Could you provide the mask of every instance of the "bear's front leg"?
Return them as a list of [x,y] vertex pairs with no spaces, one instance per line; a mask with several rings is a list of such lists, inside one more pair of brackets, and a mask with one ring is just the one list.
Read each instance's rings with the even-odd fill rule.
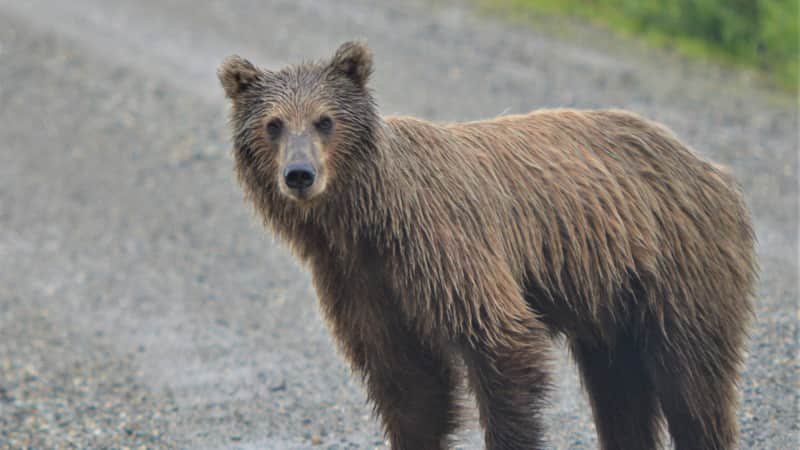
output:
[[453,370],[441,354],[419,344],[412,335],[394,333],[389,339],[397,341],[391,343],[385,341],[381,344],[363,343],[361,359],[358,363],[366,381],[369,397],[374,403],[393,450],[438,450],[447,448],[447,439],[456,427],[458,418],[454,389],[455,383]]
[[361,279],[350,277],[347,283],[335,280],[335,274],[328,271],[315,279],[322,306],[339,346],[355,371],[361,375],[366,385],[368,396],[374,407],[393,450],[438,450],[447,448],[448,437],[456,428],[458,417],[456,398],[456,371],[439,346],[424,343],[406,323],[394,300],[386,298],[386,291],[375,284],[375,279]]
[[470,377],[470,383],[477,397],[481,422],[485,432],[485,441],[487,450],[526,450],[543,448],[543,426],[541,412],[549,386],[548,369],[550,340],[545,328],[532,316],[527,323],[516,323],[513,330],[503,329],[488,330],[484,329],[473,330],[473,334],[465,345],[464,357]]

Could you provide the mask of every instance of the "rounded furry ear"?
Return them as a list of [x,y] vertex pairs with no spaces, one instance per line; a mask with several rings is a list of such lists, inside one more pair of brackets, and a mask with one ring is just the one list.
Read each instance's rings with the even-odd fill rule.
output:
[[232,99],[254,84],[258,80],[260,73],[258,69],[249,61],[236,55],[227,57],[220,66],[217,72],[218,77],[225,91],[227,97]]
[[365,87],[369,77],[372,72],[372,52],[364,43],[351,41],[343,43],[338,49],[331,60],[330,67],[337,73],[343,75],[351,80],[359,87]]

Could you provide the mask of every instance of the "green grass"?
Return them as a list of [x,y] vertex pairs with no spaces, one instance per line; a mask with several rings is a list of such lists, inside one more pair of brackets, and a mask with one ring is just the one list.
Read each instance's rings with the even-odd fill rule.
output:
[[477,0],[478,4],[494,12],[532,17],[559,15],[576,16],[612,30],[642,36],[652,45],[672,47],[689,56],[709,57],[726,62],[755,68],[779,85],[792,89],[797,89],[800,51],[798,0]]

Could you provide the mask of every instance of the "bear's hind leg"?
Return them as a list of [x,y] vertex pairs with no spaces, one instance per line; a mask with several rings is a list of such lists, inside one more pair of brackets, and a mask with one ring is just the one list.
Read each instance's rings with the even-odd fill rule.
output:
[[653,362],[651,367],[662,407],[676,450],[722,450],[735,448],[738,432],[738,426],[736,417],[738,366],[741,359],[739,339],[726,336],[717,329],[694,333],[691,340],[677,335],[671,336],[671,341],[652,339],[653,350],[649,352]]
[[603,344],[592,345],[575,338],[570,343],[573,356],[577,363],[584,387],[587,392],[592,408],[600,445],[603,450],[624,450],[657,449],[660,441],[660,422],[661,416],[657,398],[649,374],[643,364],[639,352],[631,338],[626,336],[618,338],[612,351]]

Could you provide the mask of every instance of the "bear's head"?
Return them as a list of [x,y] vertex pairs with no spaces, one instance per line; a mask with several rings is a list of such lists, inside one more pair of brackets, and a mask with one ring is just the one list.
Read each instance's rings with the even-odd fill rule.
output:
[[371,51],[364,44],[349,42],[342,45],[329,60],[290,66],[277,71],[264,70],[237,56],[228,57],[218,70],[218,77],[232,105],[231,118],[236,163],[240,178],[253,195],[265,201],[279,201],[300,206],[309,206],[335,191],[344,189],[354,176],[359,161],[368,161],[370,149],[374,146],[373,134],[379,123],[376,105],[366,84],[373,68]]

